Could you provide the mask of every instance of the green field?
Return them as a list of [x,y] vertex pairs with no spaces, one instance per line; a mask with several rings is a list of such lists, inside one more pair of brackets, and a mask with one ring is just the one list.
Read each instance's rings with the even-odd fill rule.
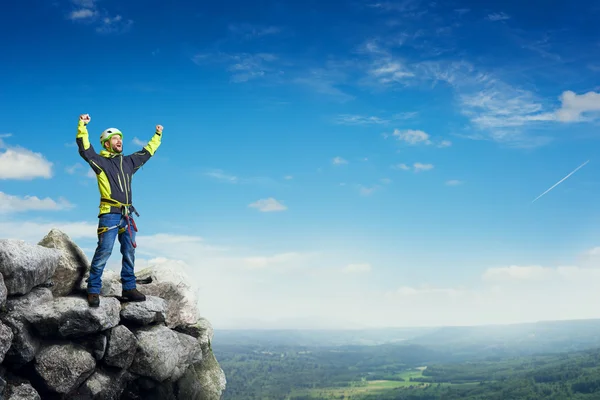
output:
[[320,388],[300,390],[294,391],[287,399],[291,400],[298,399],[312,398],[317,399],[338,399],[343,398],[349,400],[367,394],[374,394],[400,388],[423,388],[430,383],[411,382],[409,378],[419,378],[423,377],[423,371],[425,367],[421,367],[404,371],[396,376],[402,380],[363,380],[356,382],[351,382],[348,386],[342,387]]

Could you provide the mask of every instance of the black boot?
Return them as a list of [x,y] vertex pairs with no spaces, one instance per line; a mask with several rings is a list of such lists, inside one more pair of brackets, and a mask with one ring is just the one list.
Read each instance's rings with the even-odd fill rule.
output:
[[100,302],[98,294],[88,294],[87,298],[89,306],[92,307],[98,307]]
[[134,302],[139,302],[144,301],[146,300],[146,296],[135,288],[131,290],[123,290],[122,293],[122,297],[126,300]]

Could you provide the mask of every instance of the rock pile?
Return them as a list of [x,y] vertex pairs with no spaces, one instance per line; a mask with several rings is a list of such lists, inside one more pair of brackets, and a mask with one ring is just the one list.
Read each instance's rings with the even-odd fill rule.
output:
[[139,290],[147,296],[147,301],[136,303],[120,302],[121,287],[118,275],[108,270],[104,273],[100,307],[90,308],[85,297],[86,279],[89,273],[89,261],[79,247],[60,231],[52,230],[36,245],[13,239],[0,240],[0,399],[13,400],[57,399],[66,400],[96,399],[101,400],[167,400],[171,399],[200,400],[220,399],[226,384],[225,376],[211,350],[212,328],[209,321],[199,316],[194,298],[189,286],[164,271],[152,267],[136,273]]

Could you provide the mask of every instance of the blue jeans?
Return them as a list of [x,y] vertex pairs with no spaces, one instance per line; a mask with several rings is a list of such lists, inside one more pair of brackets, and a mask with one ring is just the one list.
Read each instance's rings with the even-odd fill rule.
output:
[[136,288],[136,284],[134,272],[135,254],[135,249],[133,245],[136,233],[132,225],[129,230],[127,220],[120,214],[110,213],[99,216],[98,229],[104,228],[114,228],[98,234],[98,242],[96,250],[91,263],[90,275],[88,281],[88,293],[92,293],[99,294],[102,286],[102,275],[106,264],[112,252],[115,240],[118,237],[120,244],[120,251],[122,255],[121,281],[123,290],[130,290]]

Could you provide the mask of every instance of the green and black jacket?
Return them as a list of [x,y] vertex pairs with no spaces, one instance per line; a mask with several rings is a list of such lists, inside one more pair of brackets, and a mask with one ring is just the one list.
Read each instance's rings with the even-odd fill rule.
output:
[[76,141],[80,156],[89,164],[96,174],[100,196],[99,216],[108,213],[121,213],[121,207],[132,205],[131,181],[133,176],[155,153],[161,143],[161,133],[156,132],[149,142],[141,150],[130,155],[112,153],[104,149],[98,154],[90,143],[86,123],[79,119]]

